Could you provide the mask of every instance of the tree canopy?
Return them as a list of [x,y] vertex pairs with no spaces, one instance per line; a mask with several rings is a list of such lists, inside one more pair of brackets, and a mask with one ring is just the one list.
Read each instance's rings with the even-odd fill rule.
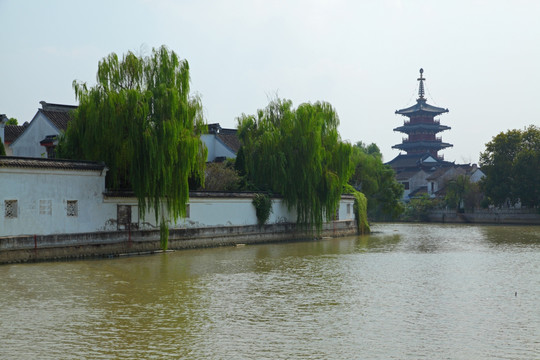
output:
[[396,181],[393,169],[388,165],[383,164],[381,151],[376,144],[365,145],[364,143],[359,142],[353,147],[351,155],[354,171],[348,183],[363,193],[367,199],[367,203],[368,215],[373,219],[381,219],[388,220],[397,218],[403,211],[403,206],[400,201],[403,193],[403,186]]
[[79,105],[59,147],[59,156],[105,162],[109,169],[106,182],[109,189],[132,189],[138,200],[140,214],[143,218],[149,208],[153,211],[157,222],[161,219],[162,246],[166,248],[166,241],[163,237],[168,234],[165,212],[174,219],[185,215],[189,194],[188,177],[193,176],[203,179],[207,151],[199,136],[205,130],[199,97],[190,96],[190,83],[188,61],[179,59],[176,53],[163,46],[152,50],[151,56],[137,56],[130,51],[120,59],[114,52],[99,62],[97,74],[97,84],[93,87],[74,81],[73,85]]
[[520,200],[523,205],[532,207],[540,205],[540,162],[540,128],[532,125],[523,130],[510,130],[505,133],[501,133],[496,136],[486,145],[486,149],[480,156],[480,165],[486,176],[481,182],[481,186],[490,203],[499,206],[509,203],[513,204]]
[[324,219],[331,220],[338,206],[343,187],[347,182],[352,170],[350,161],[351,145],[341,141],[337,128],[339,123],[339,119],[333,107],[326,102],[304,103],[294,109],[291,100],[275,99],[266,108],[258,111],[256,115],[243,115],[238,118],[238,132],[242,147],[238,163],[240,174],[244,174],[255,190],[269,191],[281,194],[289,209],[297,208],[297,223],[315,227],[320,230]]

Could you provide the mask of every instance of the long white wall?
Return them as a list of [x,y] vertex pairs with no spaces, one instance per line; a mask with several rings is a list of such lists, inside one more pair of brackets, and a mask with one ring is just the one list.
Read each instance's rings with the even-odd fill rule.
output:
[[[0,236],[39,235],[78,233],[101,231],[112,231],[126,228],[118,225],[118,208],[126,205],[131,212],[131,226],[135,229],[153,229],[157,227],[154,214],[150,210],[143,220],[139,218],[136,198],[114,197],[104,196],[106,171],[90,170],[71,170],[0,167]],[[191,196],[189,204],[188,215],[170,224],[171,228],[217,226],[237,226],[258,224],[251,196],[244,194],[223,195],[210,197],[206,196]],[[289,211],[281,199],[274,199],[271,214],[267,223],[275,223],[296,222],[296,210]],[[339,220],[353,219],[353,198],[343,198],[340,203]],[[14,199],[17,203],[17,216],[7,216],[6,209],[7,202],[13,203]],[[71,211],[76,200],[76,215]]]

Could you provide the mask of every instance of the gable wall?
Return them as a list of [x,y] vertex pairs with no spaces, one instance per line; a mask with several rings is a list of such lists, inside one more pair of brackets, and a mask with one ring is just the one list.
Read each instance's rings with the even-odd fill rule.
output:
[[201,139],[207,147],[208,151],[207,162],[211,162],[215,160],[216,157],[236,158],[236,154],[230,149],[226,146],[213,134],[201,134]]
[[28,127],[10,146],[13,156],[32,157],[39,158],[43,157],[46,158],[47,156],[45,147],[40,145],[40,142],[48,135],[59,135],[58,129],[52,125],[42,113],[38,112]]

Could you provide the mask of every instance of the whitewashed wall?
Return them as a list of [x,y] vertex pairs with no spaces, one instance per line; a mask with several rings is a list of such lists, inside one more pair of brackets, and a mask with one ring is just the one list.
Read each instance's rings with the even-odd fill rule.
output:
[[[103,225],[103,217],[110,213],[103,206],[102,194],[104,190],[104,179],[106,171],[85,171],[17,168],[11,167],[0,167],[0,236],[31,234],[47,234],[89,232],[99,230]],[[15,218],[6,218],[5,200],[17,200],[17,214]],[[67,216],[67,201],[77,200],[77,216]]]
[[[134,229],[152,229],[157,228],[154,213],[150,210],[143,219],[139,219],[136,198],[114,197],[104,196],[105,186],[105,171],[88,170],[82,171],[50,169],[30,169],[10,167],[0,167],[0,236],[40,235],[92,232],[99,231],[113,231],[118,229],[117,218],[118,205],[129,205],[131,212],[131,223]],[[170,228],[217,226],[237,226],[258,224],[251,196],[244,194],[233,194],[229,196],[199,197],[194,196],[190,198],[188,216],[170,224]],[[289,211],[281,199],[273,199],[272,210],[268,223],[296,222],[296,210]],[[339,220],[354,219],[352,198],[343,198],[340,203]],[[16,218],[5,218],[5,200],[17,200],[18,213]],[[77,200],[78,215],[74,216],[67,216],[67,202]]]
[[59,133],[58,129],[50,122],[42,112],[38,112],[25,130],[10,146],[13,156],[44,158],[47,158],[46,148],[39,143],[48,135],[58,135]]
[[201,134],[201,139],[205,144],[208,150],[207,162],[211,162],[215,160],[216,157],[236,158],[236,154],[227,147],[213,134]]

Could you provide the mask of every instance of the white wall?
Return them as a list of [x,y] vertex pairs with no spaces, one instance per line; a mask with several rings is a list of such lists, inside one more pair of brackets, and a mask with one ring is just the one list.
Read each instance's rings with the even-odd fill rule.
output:
[[[67,233],[89,232],[98,230],[104,226],[103,218],[109,216],[116,218],[116,211],[112,212],[102,206],[102,194],[104,190],[104,179],[106,171],[83,171],[0,167],[0,236],[30,234],[44,234]],[[5,200],[17,200],[17,218],[5,218]],[[67,216],[67,200],[77,200],[78,216]]]
[[48,135],[58,135],[59,133],[58,129],[50,123],[42,112],[39,111],[25,130],[10,146],[13,156],[47,158],[46,148],[39,143]]
[[[117,231],[117,205],[131,205],[131,221],[135,228],[144,229],[152,229],[157,227],[153,212],[149,210],[144,219],[139,219],[136,198],[114,197],[104,197],[106,171],[82,171],[50,169],[32,169],[8,167],[0,167],[0,236],[41,235],[103,231]],[[237,226],[258,224],[251,197],[242,194],[233,195],[225,197],[190,197],[189,213],[186,218],[178,219],[176,224],[171,224],[170,228],[217,226]],[[296,210],[289,211],[281,199],[273,199],[272,212],[267,223],[296,222]],[[352,198],[343,198],[339,210],[339,220],[354,219]],[[18,213],[16,218],[5,218],[5,200],[17,200]],[[67,216],[67,200],[78,200],[78,216]],[[39,205],[51,204],[50,212],[46,211]]]

